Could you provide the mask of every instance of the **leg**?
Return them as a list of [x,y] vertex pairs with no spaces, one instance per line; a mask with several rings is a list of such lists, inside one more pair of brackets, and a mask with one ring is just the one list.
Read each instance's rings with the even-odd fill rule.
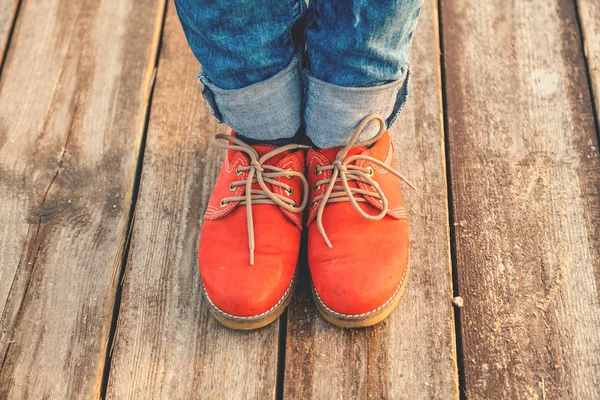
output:
[[[305,116],[307,134],[317,146],[324,148],[345,145],[352,129],[367,115],[377,113],[383,116],[388,126],[392,124],[406,99],[408,82],[408,68],[406,61],[423,0],[390,0],[378,1],[356,0],[345,2],[330,0],[313,0],[310,6],[306,34],[308,60],[307,93]],[[374,136],[377,126],[369,126],[362,139]]]
[[268,0],[218,1],[202,0],[175,0],[178,13],[190,47],[202,66],[200,76],[202,92],[212,111],[220,122],[225,122],[242,137],[258,140],[273,140],[292,137],[298,130],[301,124],[302,89],[300,75],[300,57],[296,55],[292,29],[294,25],[302,16],[305,10],[304,2],[299,0],[272,1]]
[[200,76],[203,94],[216,117],[234,129],[235,133],[216,135],[218,145],[228,150],[207,207],[198,244],[198,262],[203,290],[211,312],[220,323],[235,329],[255,329],[270,323],[279,317],[291,299],[296,283],[296,269],[301,238],[303,211],[307,202],[308,184],[304,175],[305,146],[293,143],[300,136],[302,101],[301,56],[295,50],[303,45],[293,40],[292,26],[302,17],[305,7],[302,0],[175,0],[183,27],[193,52],[202,64]]
[[394,168],[393,146],[388,130],[406,99],[408,79],[406,60],[422,0],[397,0],[337,2],[333,0],[316,0],[310,5],[313,16],[306,31],[309,68],[307,72],[307,104],[305,110],[306,133],[318,148],[308,150],[307,171],[311,191],[308,223],[308,259],[315,302],[319,311],[326,320],[343,327],[362,327],[378,323],[387,317],[399,302],[407,282],[410,241],[407,216],[399,181],[409,182]]

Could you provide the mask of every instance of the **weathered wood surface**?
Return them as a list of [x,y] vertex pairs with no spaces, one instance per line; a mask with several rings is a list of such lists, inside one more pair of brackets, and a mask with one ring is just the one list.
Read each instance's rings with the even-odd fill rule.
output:
[[173,6],[170,1],[151,110],[139,199],[136,208],[131,248],[127,265],[107,397],[116,399],[133,398],[186,399],[199,397],[210,399],[262,399],[275,398],[279,322],[254,332],[239,332],[222,327],[209,314],[207,304],[202,296],[195,252],[200,218],[204,212],[224,155],[224,151],[211,143],[213,134],[228,132],[226,125],[218,125],[202,100],[195,76],[199,67],[188,47]]
[[509,398],[600,399],[600,163],[589,89],[574,3],[566,0],[553,0],[504,3],[491,0],[481,0],[475,8],[469,0],[442,0],[442,17],[453,209],[456,222],[456,252],[459,286],[465,305],[460,314],[467,395],[471,398],[505,399]]
[[164,4],[160,0],[80,1],[23,1],[0,80],[0,266],[0,398],[91,398],[99,395],[116,287],[126,235],[138,155],[142,135]]
[[17,12],[18,6],[21,0],[0,0],[0,71],[2,66],[11,31],[14,23]]
[[[600,117],[600,1],[596,0],[577,0],[581,29],[583,37],[585,55],[587,59],[588,68],[592,86],[596,115]],[[600,136],[600,127],[597,126],[598,133]]]
[[[600,110],[600,2],[593,0],[577,0],[577,6],[568,0],[518,1],[508,5],[492,1],[442,0],[447,114],[459,289],[466,302],[461,315],[466,393],[469,398],[600,398],[600,159],[592,109]],[[306,264],[302,284],[289,309],[287,327],[276,324],[254,332],[234,332],[219,326],[210,316],[200,292],[194,249],[200,221],[224,153],[208,142],[213,133],[228,128],[216,124],[202,101],[194,77],[198,66],[187,45],[170,2],[151,112],[141,182],[126,269],[107,392],[109,398],[275,398],[277,381],[279,329],[287,331],[283,388],[284,398],[458,398],[449,251],[436,2],[425,2],[411,57],[414,68],[412,96],[393,130],[399,169],[418,185],[419,193],[405,192],[412,233],[410,282],[400,306],[385,323],[370,329],[339,330],[319,318],[308,290]],[[22,2],[8,52],[4,53],[20,0],[0,0],[0,167],[0,398],[91,398],[99,395],[115,298],[126,240],[138,163],[165,0]],[[583,41],[592,85],[587,80]]]
[[458,382],[454,341],[454,324],[452,304],[452,289],[443,133],[437,13],[434,2],[426,2],[419,21],[411,56],[414,67],[410,100],[392,129],[398,167],[419,189],[418,194],[404,189],[411,230],[411,275],[404,297],[390,318],[379,325],[366,329],[342,330],[327,323],[318,314],[313,304],[306,279],[292,303],[288,312],[287,345],[285,364],[284,397],[292,399],[416,398],[432,398],[447,399],[458,398]]

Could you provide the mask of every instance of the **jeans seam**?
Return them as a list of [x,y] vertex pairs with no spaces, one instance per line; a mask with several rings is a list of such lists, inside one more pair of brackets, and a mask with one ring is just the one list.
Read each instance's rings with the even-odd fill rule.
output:
[[306,134],[318,147],[333,147],[342,145],[341,141],[345,140],[345,132],[349,132],[363,117],[370,113],[380,113],[385,118],[386,127],[390,128],[403,108],[407,100],[409,90],[410,74],[410,65],[406,62],[402,67],[402,77],[384,85],[364,87],[346,87],[320,80],[310,75],[309,71],[304,69],[302,74],[305,85],[304,96],[303,121],[306,127]]
[[209,87],[207,83],[208,78],[201,68],[197,76],[199,82],[200,88],[201,93],[212,115],[216,118],[219,123],[223,123],[223,117],[217,106],[213,91]]
[[402,67],[406,69],[406,75],[402,84],[399,89],[396,97],[396,101],[394,106],[392,112],[386,121],[387,128],[390,128],[397,118],[407,101],[408,97],[410,93],[410,80],[411,76],[410,63],[406,62],[404,66]]

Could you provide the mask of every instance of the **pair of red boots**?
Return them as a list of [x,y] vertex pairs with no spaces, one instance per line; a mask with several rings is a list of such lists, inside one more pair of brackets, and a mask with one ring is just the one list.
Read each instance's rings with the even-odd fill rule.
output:
[[[342,148],[317,149],[295,144],[278,147],[263,145],[247,145],[233,135],[217,135],[220,145],[227,149],[227,154],[206,212],[199,242],[199,264],[203,286],[213,316],[225,326],[236,329],[255,329],[266,325],[278,318],[290,301],[297,281],[297,263],[303,226],[308,227],[308,260],[312,281],[312,291],[318,310],[326,320],[342,327],[372,326],[387,317],[398,303],[407,281],[409,249],[408,222],[398,179],[407,180],[394,170],[393,147],[383,119],[375,114],[363,120],[354,131],[347,145]],[[379,132],[373,139],[356,143],[360,134],[372,120],[380,124]],[[303,211],[308,208],[308,220],[303,225]]]

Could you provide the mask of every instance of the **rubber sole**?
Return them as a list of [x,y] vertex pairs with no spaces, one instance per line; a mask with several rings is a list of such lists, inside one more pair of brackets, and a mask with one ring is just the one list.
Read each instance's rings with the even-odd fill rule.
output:
[[281,315],[290,302],[295,292],[297,277],[297,272],[284,295],[273,308],[264,313],[254,316],[237,316],[227,313],[216,306],[210,298],[203,287],[204,296],[208,300],[209,306],[209,310],[212,315],[219,323],[228,328],[236,330],[249,330],[258,329],[267,326],[281,316]]
[[321,299],[316,291],[315,287],[311,282],[313,298],[319,312],[322,317],[327,321],[337,326],[345,328],[353,328],[366,327],[378,324],[390,315],[396,307],[403,296],[406,285],[407,285],[410,268],[408,264],[402,280],[402,281],[393,296],[382,306],[374,311],[357,315],[351,315],[338,313],[328,308]]

